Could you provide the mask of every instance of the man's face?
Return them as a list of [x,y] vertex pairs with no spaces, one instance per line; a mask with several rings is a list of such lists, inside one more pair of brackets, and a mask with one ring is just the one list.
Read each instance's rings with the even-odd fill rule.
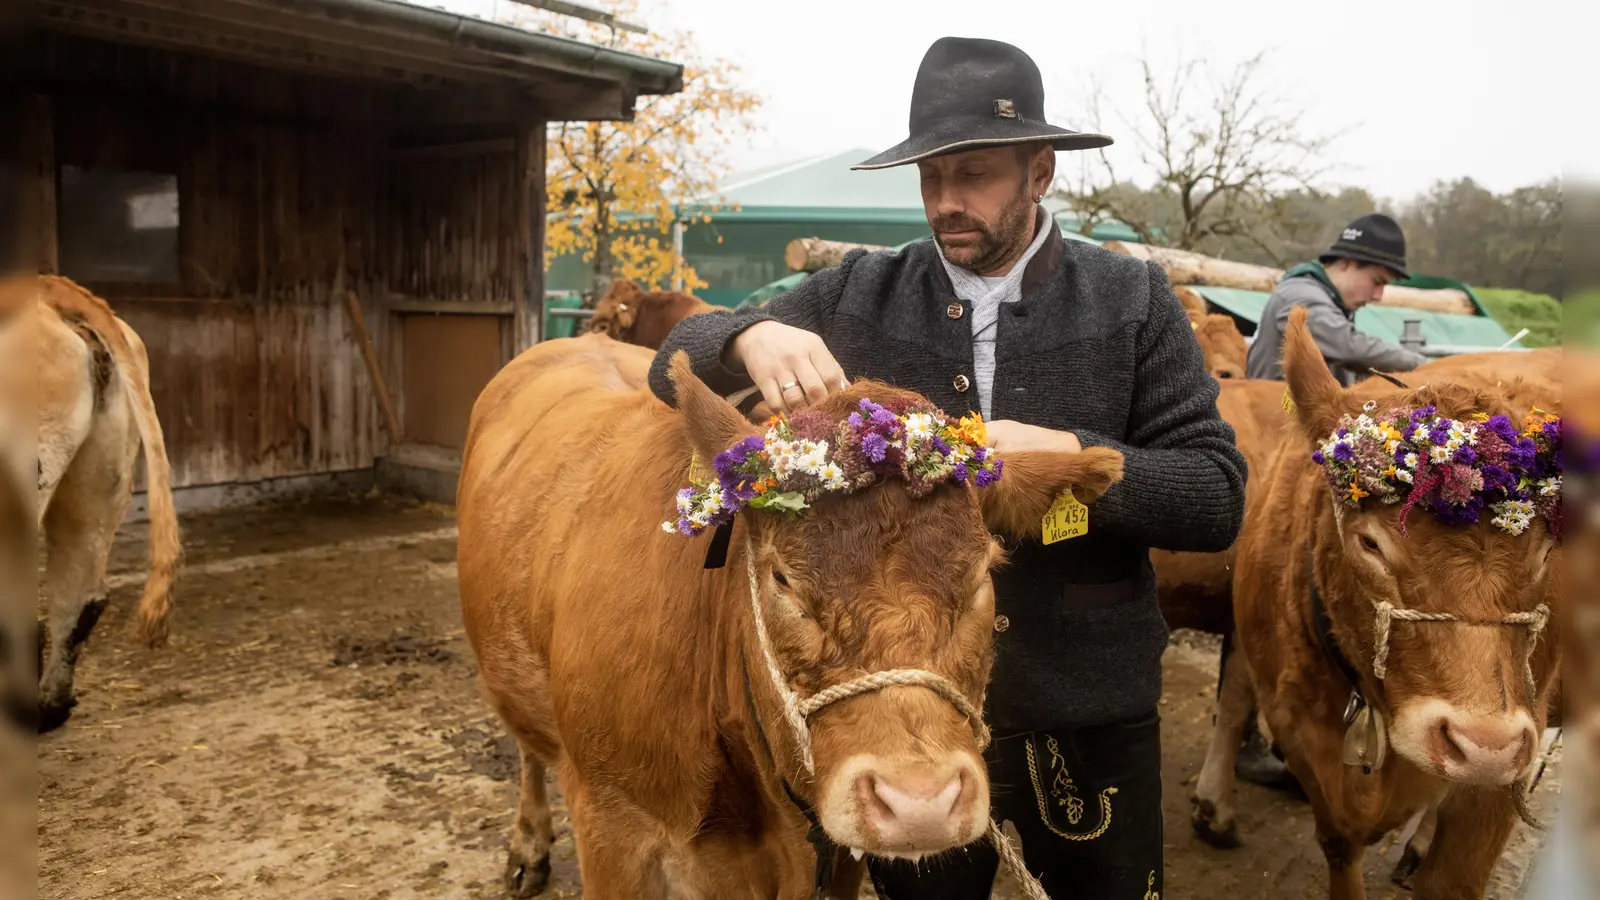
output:
[[948,261],[982,275],[999,274],[1020,257],[1031,241],[1035,210],[1034,196],[1042,191],[1053,175],[1053,153],[1042,151],[1025,152],[1011,145],[937,157],[918,162],[925,213],[935,238]]
[[1385,286],[1394,280],[1396,274],[1383,266],[1359,263],[1353,260],[1341,259],[1328,268],[1330,278],[1334,282],[1347,306],[1353,310],[1380,301]]

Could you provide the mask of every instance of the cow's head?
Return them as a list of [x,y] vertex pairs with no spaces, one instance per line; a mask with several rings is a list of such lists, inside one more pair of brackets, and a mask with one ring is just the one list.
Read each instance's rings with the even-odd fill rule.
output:
[[[1365,673],[1367,699],[1388,718],[1391,748],[1420,769],[1460,782],[1504,785],[1525,775],[1536,752],[1557,657],[1557,636],[1548,630],[1532,644],[1533,694],[1525,687],[1532,627],[1509,623],[1551,601],[1556,536],[1543,513],[1559,500],[1559,493],[1538,499],[1540,511],[1513,523],[1494,494],[1474,491],[1474,484],[1501,482],[1501,473],[1425,465],[1408,471],[1405,459],[1380,483],[1360,474],[1392,464],[1379,457],[1398,433],[1409,440],[1417,431],[1405,425],[1340,450],[1336,436],[1358,416],[1382,425],[1389,410],[1435,409],[1425,420],[1445,419],[1523,432],[1526,409],[1514,409],[1502,392],[1437,381],[1415,389],[1385,387],[1368,382],[1346,390],[1335,381],[1304,324],[1304,309],[1293,310],[1284,350],[1284,367],[1310,460],[1300,503],[1315,526],[1315,573],[1339,643]],[[1380,685],[1372,670],[1383,649],[1376,609],[1385,602],[1399,610],[1450,616],[1453,621],[1392,621],[1387,638],[1387,671]],[[1502,455],[1487,433],[1464,429],[1477,442],[1466,456],[1439,457],[1483,466]],[[1483,505],[1476,516],[1469,508],[1473,496]],[[1434,486],[1448,486],[1448,495],[1432,493]]]
[[638,299],[644,293],[638,285],[627,279],[618,278],[614,280],[608,292],[596,305],[594,313],[588,321],[587,330],[594,333],[600,333],[620,341],[625,339],[625,335],[635,322],[638,314]]
[[[981,710],[992,661],[994,599],[990,573],[1005,557],[990,529],[1037,536],[1042,518],[1058,495],[1068,490],[1089,503],[1122,476],[1121,454],[1093,448],[1077,454],[1017,453],[1005,457],[1000,480],[981,488],[945,482],[918,498],[903,480],[887,479],[853,493],[825,494],[796,517],[768,510],[745,510],[736,531],[736,549],[749,536],[755,593],[780,675],[801,698],[889,669],[921,669],[941,677]],[[733,553],[729,575],[742,608],[745,668],[780,772],[808,795],[828,833],[839,845],[878,855],[915,858],[964,845],[982,837],[988,824],[989,789],[975,728],[950,701],[924,686],[888,686],[827,705],[809,718],[814,774],[806,786],[799,743],[785,721],[756,639],[743,554]],[[695,378],[681,353],[671,368],[689,442],[707,462],[744,439],[765,434]],[[922,398],[879,383],[859,382],[812,411],[842,423],[865,397],[881,404]]]
[[1197,338],[1204,354],[1204,363],[1208,372],[1218,379],[1244,379],[1248,347],[1233,318],[1229,315],[1209,313],[1196,318],[1191,318]]

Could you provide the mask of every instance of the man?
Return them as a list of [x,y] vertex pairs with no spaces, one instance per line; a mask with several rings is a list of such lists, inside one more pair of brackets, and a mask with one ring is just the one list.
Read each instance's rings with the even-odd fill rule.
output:
[[[914,84],[908,140],[854,168],[918,165],[924,208],[935,238],[897,251],[855,252],[761,308],[684,319],[669,335],[650,370],[652,390],[671,404],[668,362],[677,351],[688,351],[696,374],[724,395],[755,385],[774,408],[792,411],[820,401],[856,376],[917,390],[952,415],[982,411],[997,451],[1110,445],[1125,454],[1125,478],[1090,508],[1088,534],[1047,545],[1036,539],[1010,548],[1012,563],[996,574],[996,659],[986,715],[996,738],[987,754],[995,817],[1018,827],[1029,867],[1054,897],[1139,897],[1162,891],[1162,837],[1158,702],[1167,632],[1157,605],[1148,547],[1217,552],[1232,543],[1242,521],[1245,468],[1231,429],[1216,413],[1217,384],[1207,373],[1187,316],[1158,266],[1066,239],[1038,203],[1054,178],[1054,152],[1106,146],[1111,139],[1046,124],[1041,74],[1031,59],[1011,44],[943,37],[928,50]],[[930,863],[874,860],[871,874],[881,898],[987,898],[999,862],[990,844],[984,841]]]
[[1283,380],[1280,358],[1283,336],[1292,306],[1306,306],[1308,328],[1336,376],[1347,386],[1373,371],[1407,371],[1427,362],[1423,355],[1356,330],[1353,322],[1357,309],[1380,300],[1385,285],[1406,277],[1404,236],[1398,224],[1386,215],[1375,213],[1353,220],[1319,261],[1306,263],[1287,271],[1268,300],[1247,356],[1246,378]]

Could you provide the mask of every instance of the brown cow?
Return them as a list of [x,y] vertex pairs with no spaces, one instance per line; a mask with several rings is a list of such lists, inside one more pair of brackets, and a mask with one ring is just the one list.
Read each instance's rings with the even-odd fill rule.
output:
[[163,437],[149,391],[148,359],[142,341],[104,302],[65,277],[43,276],[10,280],[0,287],[10,298],[6,305],[21,311],[0,325],[0,359],[28,360],[32,384],[21,386],[12,378],[0,383],[0,447],[12,477],[37,478],[36,516],[46,538],[47,560],[42,588],[49,648],[39,688],[39,728],[46,731],[65,723],[74,704],[73,677],[77,658],[107,601],[105,577],[112,541],[129,505],[135,465],[143,446],[148,484],[150,569],[137,612],[141,637],[151,647],[164,642],[170,594],[181,552]]
[[619,341],[657,350],[672,328],[681,320],[689,316],[711,312],[727,312],[726,308],[713,305],[688,294],[674,291],[643,291],[634,282],[619,278],[598,305],[588,324],[588,332],[605,334]]
[[[587,335],[531,348],[495,376],[473,407],[458,494],[460,588],[465,620],[488,699],[522,747],[522,787],[511,838],[507,883],[517,897],[533,896],[547,882],[552,829],[544,785],[545,766],[559,763],[587,898],[808,898],[816,875],[806,816],[785,794],[788,787],[814,807],[826,834],[839,846],[886,856],[915,857],[970,843],[986,831],[988,786],[973,722],[956,705],[980,708],[992,657],[993,597],[989,571],[1004,555],[990,533],[1033,534],[1052,499],[1068,488],[1090,501],[1122,476],[1117,452],[1013,453],[999,482],[981,490],[944,486],[915,501],[898,481],[823,500],[794,521],[766,512],[741,513],[722,568],[705,569],[709,539],[662,533],[695,453],[705,460],[759,430],[690,374],[685,356],[674,361],[679,408],[667,407],[640,385],[652,355],[646,350]],[[810,738],[803,742],[781,691],[817,699],[817,691],[896,667],[922,669],[941,678],[950,697],[920,683],[861,693],[802,717]],[[840,418],[862,398],[914,399],[915,394],[860,381],[819,408]]]
[[1210,312],[1207,303],[1192,287],[1179,286],[1174,289],[1188,316],[1202,350],[1207,371],[1219,380],[1244,378],[1248,347],[1232,316]]
[[[1516,787],[1532,764],[1559,660],[1559,615],[1539,635],[1559,552],[1542,518],[1517,537],[1494,528],[1487,519],[1474,526],[1446,526],[1421,509],[1409,516],[1402,536],[1394,506],[1349,507],[1333,498],[1311,451],[1329,438],[1342,415],[1359,413],[1366,398],[1379,407],[1436,405],[1440,415],[1461,419],[1477,414],[1507,414],[1517,421],[1528,411],[1499,391],[1441,380],[1415,390],[1364,384],[1345,390],[1331,376],[1304,324],[1304,311],[1294,310],[1286,337],[1285,368],[1296,406],[1295,426],[1273,457],[1262,492],[1250,506],[1239,542],[1234,595],[1240,652],[1248,661],[1252,689],[1290,766],[1311,800],[1334,900],[1363,899],[1362,858],[1365,847],[1424,812],[1434,813],[1432,844],[1416,874],[1415,892],[1421,899],[1480,897],[1516,818]],[[1224,702],[1198,798],[1197,823],[1220,831],[1230,827],[1231,760],[1243,723]],[[1375,733],[1347,728],[1347,707],[1358,696],[1369,706],[1362,715],[1374,715]],[[1367,767],[1349,765],[1347,742],[1368,747]],[[1332,626],[1326,643],[1320,639],[1315,610],[1321,606]],[[1417,614],[1459,618],[1464,621],[1409,621]],[[1343,673],[1346,664],[1356,673],[1354,686]],[[1379,611],[1399,610],[1387,621]]]
[[[1215,634],[1224,634],[1232,629],[1232,568],[1234,548],[1218,553],[1177,552],[1157,549],[1150,551],[1162,613],[1169,627],[1195,629]],[[1288,417],[1282,405],[1286,387],[1282,382],[1238,379],[1221,381],[1217,405],[1219,413],[1235,430],[1236,442],[1248,466],[1247,499],[1256,492],[1270,453],[1276,447]]]

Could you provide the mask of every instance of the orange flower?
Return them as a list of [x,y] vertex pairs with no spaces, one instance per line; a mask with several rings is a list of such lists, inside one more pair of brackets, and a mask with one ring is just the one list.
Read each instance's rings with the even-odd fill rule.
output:
[[1357,501],[1369,495],[1368,493],[1360,488],[1357,478],[1353,477],[1349,489],[1349,499]]

